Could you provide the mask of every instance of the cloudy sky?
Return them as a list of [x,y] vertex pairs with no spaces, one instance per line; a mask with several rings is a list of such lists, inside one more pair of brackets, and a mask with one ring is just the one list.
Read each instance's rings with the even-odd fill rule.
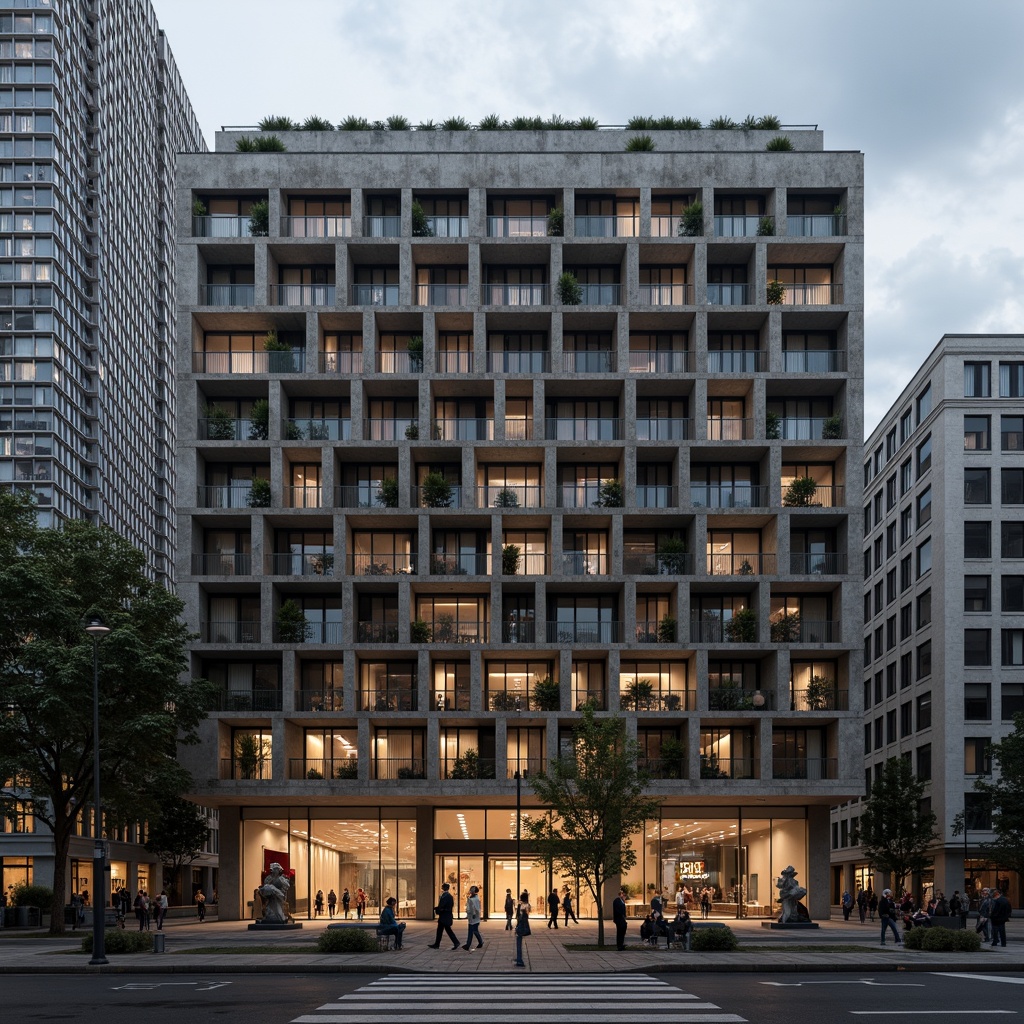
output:
[[1024,75],[1021,70],[1024,4],[1017,0],[676,0],[590,0],[584,5],[538,0],[305,0],[290,11],[277,0],[153,0],[209,143],[221,125],[252,125],[265,115],[384,118],[399,113],[416,122],[461,115],[474,122],[489,113],[594,116],[603,124],[623,124],[636,113],[713,116],[775,113],[786,124],[816,124],[824,131],[826,149],[862,150],[866,167],[866,428],[871,430],[944,332],[1024,332]]

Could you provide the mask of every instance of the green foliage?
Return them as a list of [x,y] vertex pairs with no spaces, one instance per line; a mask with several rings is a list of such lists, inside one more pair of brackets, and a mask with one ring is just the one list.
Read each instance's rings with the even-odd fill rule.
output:
[[[93,789],[93,641],[81,628],[87,615],[100,615],[112,632],[95,645],[99,677],[101,791],[110,826],[129,821],[150,820],[156,815],[156,795],[186,791],[192,780],[177,759],[178,742],[196,742],[198,726],[214,702],[214,688],[206,681],[189,679],[186,647],[192,635],[182,621],[182,601],[148,576],[144,555],[110,529],[79,520],[66,521],[59,530],[37,529],[32,501],[11,491],[0,491],[0,684],[4,711],[0,719],[0,779],[19,779],[19,789],[0,791],[0,815],[13,813],[16,800],[35,816],[37,829],[53,833],[55,863],[65,865],[79,809],[91,801]],[[65,871],[56,872],[50,932],[64,933]]]
[[[429,224],[428,219],[422,206],[418,201],[413,200],[411,207],[412,233],[414,237],[429,237],[433,236],[433,232]],[[421,351],[422,349],[422,338],[421,340]]]
[[387,118],[386,123],[388,130],[395,131],[409,131],[411,126],[408,119],[401,115],[392,115]]
[[564,118],[562,115],[555,113],[545,122],[545,130],[574,130],[576,126],[574,121]]
[[768,141],[766,147],[766,151],[771,152],[788,152],[793,150],[793,146],[791,140],[786,136],[777,136]]
[[772,410],[767,410],[765,417],[765,433],[766,439],[779,439],[781,435],[781,419],[778,413]]
[[723,679],[718,686],[709,689],[709,702],[712,710],[753,710],[752,694],[746,691],[731,678]]
[[416,127],[416,131],[433,131],[437,130],[437,126],[432,120],[428,120],[419,123]]
[[250,508],[265,508],[270,507],[272,499],[272,493],[270,481],[268,479],[260,477],[253,477],[249,493],[249,499],[248,503]]
[[192,215],[195,217],[204,217],[208,215],[208,209],[205,203],[200,198],[194,198],[192,205]]
[[732,130],[737,128],[736,123],[728,116],[723,115],[714,118],[708,122],[708,128],[714,130]]
[[282,603],[277,613],[277,623],[278,641],[282,643],[301,643],[307,639],[309,632],[309,625],[301,607],[295,600],[289,598]]
[[781,129],[781,121],[776,115],[763,115],[758,119],[757,128],[760,130],[777,130]]
[[301,126],[301,130],[306,131],[334,131],[335,127],[329,119],[322,118],[314,115],[309,115],[304,121]]
[[700,764],[699,771],[700,779],[726,779],[730,778],[729,772],[719,767],[717,757],[703,753],[699,755]]
[[317,939],[317,950],[322,953],[373,953],[378,952],[378,940],[369,930],[358,928],[335,928],[324,930]]
[[776,305],[780,305],[784,302],[785,294],[785,286],[782,281],[775,280],[771,280],[767,282],[766,293],[766,300],[767,304]]
[[417,440],[419,437],[419,428],[418,423],[414,422],[407,425],[404,432],[407,440]]
[[558,681],[553,679],[550,675],[535,680],[530,697],[530,702],[533,709],[541,711],[558,711],[560,707],[560,685]]
[[511,130],[519,131],[526,130],[543,130],[545,123],[543,118],[539,116],[530,117],[520,115],[512,119],[506,123],[506,127]]
[[775,236],[775,227],[774,218],[770,216],[764,216],[759,219],[757,232],[758,236],[765,237]]
[[564,212],[562,207],[555,206],[549,213],[547,220],[547,232],[550,237],[561,237],[564,232]]
[[642,130],[657,128],[657,120],[654,116],[636,115],[628,119],[626,127],[632,130]]
[[859,836],[866,861],[873,863],[878,871],[893,875],[893,891],[901,892],[908,877],[925,869],[931,862],[930,847],[937,837],[935,814],[920,808],[926,783],[915,776],[909,762],[900,756],[887,759],[871,788],[871,793],[862,809],[859,827]]
[[246,780],[255,780],[262,778],[264,765],[271,759],[272,752],[269,740],[260,737],[251,733],[240,733],[235,736],[234,745],[234,761],[238,779]]
[[800,615],[796,613],[788,613],[778,617],[770,623],[770,638],[772,643],[795,643],[800,641],[801,633],[801,622]]
[[817,488],[817,482],[811,477],[798,477],[793,479],[789,485],[783,498],[783,505],[787,507],[808,507],[815,503]]
[[292,119],[286,116],[275,115],[265,117],[259,122],[258,126],[260,130],[265,132],[288,131],[296,130],[299,126]]
[[650,777],[638,764],[638,744],[626,738],[625,721],[616,715],[598,719],[592,707],[584,704],[574,728],[572,749],[549,761],[548,770],[528,780],[541,806],[551,808],[552,814],[539,815],[528,823],[527,831],[540,859],[548,862],[562,874],[582,880],[593,896],[598,910],[598,944],[604,946],[604,887],[607,877],[628,872],[638,861],[632,838],[642,833],[648,819],[658,816],[660,803],[644,794]]
[[687,116],[677,119],[676,125],[677,129],[690,131],[695,130],[700,130],[703,126],[699,118]]
[[278,351],[291,351],[291,346],[286,342],[280,340],[276,329],[269,329],[264,336],[264,350],[269,352]]
[[336,779],[358,779],[358,762],[356,758],[346,758],[341,765],[336,765],[334,775]]
[[752,115],[747,115],[739,125],[739,128],[745,131],[753,130],[759,127],[759,119]]
[[505,575],[514,575],[518,574],[521,561],[521,550],[520,546],[513,544],[505,544],[502,548],[502,573]]
[[599,486],[597,499],[593,503],[595,507],[610,508],[622,508],[624,503],[623,484],[618,480],[612,479],[603,481]]
[[243,136],[236,140],[236,151],[248,153],[263,152],[286,152],[286,147],[283,141],[276,135],[262,135],[254,138]]
[[695,928],[691,935],[691,950],[697,952],[709,952],[734,951],[740,946],[735,934],[730,927],[724,925],[720,927],[701,927]]
[[649,680],[643,679],[633,679],[622,692],[621,701],[623,709],[637,711],[652,710],[655,704],[653,684]]
[[820,675],[811,675],[805,694],[805,699],[808,709],[812,711],[831,710],[836,709],[836,698],[837,694],[836,681],[832,678]]
[[684,209],[680,220],[679,235],[690,237],[699,236],[704,233],[704,214],[702,202],[696,199]]
[[[414,335],[409,337],[407,344],[407,348],[410,358],[410,366],[413,372],[421,372],[423,363],[423,340],[421,335]],[[432,234],[426,224],[426,220],[424,216],[422,225],[427,234]],[[413,216],[415,226],[415,206],[418,205],[414,203]],[[419,214],[423,214],[422,207]]]
[[460,756],[455,759],[448,773],[448,778],[455,780],[468,780],[481,778],[481,766],[477,750],[469,748]]
[[661,778],[683,778],[685,774],[685,765],[686,751],[685,744],[677,739],[670,738],[662,741],[660,748],[661,772]]
[[582,300],[582,288],[573,272],[566,271],[561,274],[556,285],[556,292],[559,302],[564,305],[579,305]]
[[447,508],[451,506],[453,498],[452,486],[445,478],[443,473],[436,471],[426,473],[421,485],[421,502],[423,507],[436,508]]
[[158,814],[151,820],[145,849],[157,855],[161,862],[176,877],[180,869],[192,863],[202,852],[210,833],[206,814],[201,807],[191,801],[175,796],[167,796],[160,799]]
[[376,496],[377,500],[383,507],[390,508],[397,508],[399,503],[399,488],[397,478],[389,477],[382,480]]
[[464,118],[460,116],[452,116],[441,122],[440,129],[448,131],[467,131],[471,129],[470,123]]
[[417,619],[410,624],[410,642],[415,643],[429,643],[431,640],[431,627],[425,620]]
[[724,632],[727,641],[737,643],[753,643],[757,641],[757,617],[753,609],[746,608],[735,612],[730,620],[725,623]]
[[686,566],[687,546],[685,540],[672,537],[664,537],[658,540],[657,552],[658,571],[671,575],[680,575],[684,573]]
[[218,406],[205,406],[204,415],[207,421],[206,429],[208,440],[235,440],[235,425],[234,418],[228,410]]
[[598,130],[600,126],[598,119],[587,116],[583,116],[576,123],[577,130]]
[[839,439],[842,435],[842,417],[837,414],[825,418],[822,427],[822,439]]
[[338,129],[342,131],[366,131],[371,130],[371,124],[366,118],[353,115],[349,115],[342,120],[338,125]]
[[54,897],[54,889],[40,885],[16,884],[13,891],[13,906],[34,907],[44,911],[50,911],[53,905]]
[[953,929],[933,924],[926,928],[915,927],[904,934],[905,949],[933,952],[978,952],[981,948],[981,936],[972,929]]
[[667,614],[658,622],[657,637],[659,643],[672,643],[676,642],[677,624],[676,619]]
[[642,134],[630,137],[625,145],[625,151],[630,152],[653,152],[656,148],[655,143],[652,137],[647,134]]
[[477,131],[496,131],[503,130],[505,126],[499,115],[495,114],[490,114],[482,118],[477,125]]
[[269,399],[261,398],[254,401],[250,409],[248,434],[249,440],[267,440],[269,435]]
[[[136,931],[116,929],[104,929],[104,950],[106,954],[133,954],[147,952],[151,952],[153,947],[153,933],[148,931]],[[93,938],[91,933],[83,937],[81,945],[82,952],[92,954]]]
[[269,203],[265,200],[260,200],[253,203],[250,208],[249,223],[250,234],[254,237],[264,237],[268,235],[269,225]]
[[495,498],[494,507],[499,508],[518,508],[520,504],[518,496],[515,490],[510,487],[503,487],[498,492]]

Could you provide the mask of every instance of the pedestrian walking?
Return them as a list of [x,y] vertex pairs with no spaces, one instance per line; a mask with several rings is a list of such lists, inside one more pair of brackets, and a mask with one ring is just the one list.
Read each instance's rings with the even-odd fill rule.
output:
[[865,923],[867,915],[868,903],[868,899],[867,890],[861,889],[858,893],[856,900],[860,923]]
[[169,901],[165,890],[161,890],[161,893],[153,899],[152,903],[157,926],[157,930],[162,930],[162,926],[169,906]]
[[356,907],[357,919],[361,922],[364,918],[368,899],[366,893],[360,886],[356,893]]
[[879,904],[878,896],[869,888],[868,895],[868,909],[871,922],[874,922],[876,918],[876,914]]
[[848,891],[844,891],[841,898],[841,906],[844,918],[844,920],[848,922],[853,908],[853,901],[851,893]]
[[703,919],[709,919],[712,907],[711,900],[711,896],[709,891],[706,887],[701,894],[701,914]]
[[620,889],[618,895],[613,901],[612,907],[613,915],[613,921],[616,932],[616,947],[618,951],[623,951],[625,947],[624,945],[627,928],[626,907],[626,890]]
[[318,889],[314,901],[314,916],[318,917],[322,915],[324,910],[324,896],[322,889]]
[[334,918],[338,900],[337,899],[337,895],[332,887],[328,893],[327,900],[328,909],[330,918]]
[[344,887],[342,898],[342,905],[345,919],[348,919],[350,910],[351,896],[348,889]]
[[467,942],[461,947],[466,951],[470,951],[474,948],[478,949],[482,948],[484,944],[479,931],[482,915],[481,902],[479,896],[479,888],[474,885],[470,887],[465,907],[468,926],[468,933]]
[[991,933],[990,916],[993,902],[990,889],[986,887],[981,890],[981,899],[979,905],[979,912],[978,923],[976,926],[976,932],[982,935],[983,942],[987,943],[991,941]]
[[902,939],[895,922],[896,906],[892,898],[892,891],[888,888],[883,891],[882,898],[878,905],[878,912],[881,923],[881,938],[880,945],[886,946],[886,929],[891,928],[894,936],[896,945],[902,945]]
[[516,925],[515,929],[516,943],[516,958],[514,962],[516,967],[526,967],[523,957],[523,938],[532,934],[529,920],[530,904],[530,896],[528,890],[523,890],[520,895],[518,905],[516,909]]
[[84,923],[84,902],[80,894],[76,892],[71,896],[72,922],[72,930],[75,931],[79,923]]
[[1006,935],[1005,926],[1012,914],[1012,907],[1006,896],[998,889],[992,889],[992,903],[989,918],[992,930],[992,936],[991,947],[1001,946],[1006,947]]
[[562,903],[561,903],[564,916],[564,924],[567,928],[570,916],[575,924],[579,924],[578,920],[574,912],[572,895],[568,885],[563,887]]
[[139,925],[139,932],[143,931],[146,927],[147,915],[147,899],[144,890],[139,890],[134,902],[134,909]]
[[197,905],[197,914],[199,922],[204,922],[206,914],[206,898],[201,889],[196,892],[195,900]]
[[511,890],[509,887],[506,891],[506,896],[504,904],[504,910],[506,918],[506,925],[505,930],[513,930],[513,919],[515,911],[515,902],[513,899]]
[[441,885],[441,891],[435,911],[437,918],[437,927],[435,943],[429,944],[431,949],[439,949],[442,937],[445,933],[452,942],[452,949],[460,948],[457,937],[452,929],[454,917],[454,899],[450,892],[450,884],[446,882]]
[[547,899],[549,914],[548,926],[549,930],[552,926],[557,930],[559,926],[558,923],[558,915],[561,904],[561,901],[558,895],[557,889],[553,889]]

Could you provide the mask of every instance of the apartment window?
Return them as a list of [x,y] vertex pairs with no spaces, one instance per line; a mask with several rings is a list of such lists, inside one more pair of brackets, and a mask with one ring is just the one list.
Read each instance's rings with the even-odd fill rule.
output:
[[900,639],[906,639],[913,633],[913,626],[912,605],[908,604],[900,608]]
[[987,737],[964,737],[964,774],[970,776],[976,776],[981,775],[986,776],[991,774],[991,758],[990,751],[991,739]]
[[1000,362],[999,367],[999,394],[1001,398],[1017,398],[1024,397],[1024,363],[1020,362],[1006,363]]
[[900,440],[900,445],[904,444],[909,438],[913,429],[913,420],[912,411],[908,409],[901,417],[899,426]]
[[964,612],[987,612],[991,610],[991,577],[982,575],[969,575],[964,577]]
[[865,535],[869,533],[871,529],[871,505],[870,502],[865,505],[863,510],[864,522],[864,529]]
[[874,542],[873,546],[874,554],[874,568],[878,569],[882,567],[884,559],[883,554],[883,537],[878,537]]
[[913,465],[912,461],[909,457],[901,464],[900,471],[900,489],[901,495],[905,495],[910,489],[913,481]]
[[916,648],[917,665],[916,678],[919,680],[928,677],[931,673],[931,660],[932,656],[931,647],[931,641],[927,640]]
[[885,719],[886,742],[891,744],[896,742],[897,736],[897,714],[895,709],[886,712]]
[[[991,557],[991,523],[984,521],[964,521],[964,557],[971,559],[987,559]],[[1022,550],[1024,550],[1024,523],[1021,523],[1020,541]],[[1004,542],[1003,557],[1014,557],[1007,555]],[[1005,529],[1008,524],[1003,524],[1005,540]]]
[[871,550],[869,546],[863,553],[863,569],[865,577],[869,577],[872,571]]
[[912,585],[912,560],[909,554],[901,560],[900,567],[900,593],[905,591]]
[[1004,683],[1001,688],[1001,720],[1005,722],[1012,721],[1015,715],[1024,711],[1024,683]]
[[897,428],[893,427],[888,433],[886,437],[886,459],[887,461],[893,457],[897,449]]
[[864,617],[865,621],[869,620],[872,616],[872,606],[871,593],[870,591],[864,594]]
[[895,695],[897,687],[897,667],[895,662],[886,666],[886,696],[891,696]]
[[921,476],[930,469],[931,462],[932,440],[930,435],[917,447],[917,476]]
[[1024,629],[1003,629],[1001,637],[1002,656],[1001,663],[1003,667],[1024,667]]
[[883,601],[883,582],[880,581],[874,585],[875,613],[877,614],[881,612],[884,606]]
[[874,649],[876,658],[881,657],[883,650],[883,628],[880,624],[874,631]]
[[886,557],[889,558],[895,555],[897,546],[896,533],[897,527],[896,523],[891,523],[886,530]]
[[986,683],[964,683],[964,720],[987,721],[991,719],[990,685]]
[[871,662],[872,658],[872,649],[871,638],[870,635],[864,638],[864,660],[866,664]]
[[922,491],[917,497],[916,501],[917,513],[917,525],[919,529],[930,521],[932,513],[932,499],[930,485]]
[[1024,469],[1020,468],[1001,469],[1001,505],[1024,505]]
[[900,688],[903,689],[909,687],[912,681],[912,664],[913,658],[912,654],[908,652],[900,656],[899,667]]
[[905,738],[911,735],[913,731],[913,706],[911,702],[907,701],[900,706],[900,737]]
[[897,498],[897,477],[894,473],[886,482],[886,505],[887,511],[891,511],[895,506]]
[[931,726],[931,714],[932,704],[930,691],[917,696],[916,705],[917,731],[920,731]]
[[886,626],[886,651],[892,650],[896,646],[897,638],[897,617],[894,615],[887,619]]
[[991,629],[965,629],[964,634],[964,667],[985,667],[991,665]]
[[873,496],[873,519],[876,527],[882,522],[882,504],[883,496],[881,490]]
[[990,482],[990,470],[986,468],[964,468],[964,503],[969,505],[986,504],[991,503]]
[[932,406],[932,393],[930,383],[920,393],[916,400],[916,411],[917,425],[919,426],[930,413]]
[[932,562],[932,543],[930,538],[918,546],[916,553],[917,561],[917,577],[919,578],[926,573],[931,570]]
[[932,619],[932,609],[931,592],[930,589],[925,591],[916,598],[917,628],[919,629],[929,624]]
[[987,830],[992,828],[992,815],[991,798],[987,793],[965,792],[964,797],[964,804],[965,820],[971,830]]
[[917,748],[916,753],[916,775],[918,779],[923,781],[931,779],[932,772],[931,757],[931,744],[926,744]]
[[881,471],[883,464],[883,449],[882,445],[879,445],[873,454],[873,466],[874,474],[876,475]]
[[1024,576],[1016,575],[1004,575],[1001,579],[1001,612],[1024,612]]
[[990,362],[964,362],[964,397],[977,398],[990,397]]
[[986,451],[990,449],[990,416],[980,416],[964,415],[964,450],[969,451]]
[[909,507],[902,510],[900,514],[900,544],[904,543],[909,540],[913,532],[913,509]]
[[[1024,558],[1024,522],[1002,522],[1001,527],[1001,554],[1003,559],[1011,559]],[[982,557],[989,557],[988,554]]]
[[1019,451],[1024,450],[1024,416],[1002,416],[1001,421],[1001,450],[1006,451]]
[[883,745],[884,725],[884,717],[879,717],[874,720],[873,726],[874,740],[874,750],[880,749]]
[[876,672],[873,678],[874,694],[874,703],[877,704],[881,702],[883,698],[883,672]]
[[867,723],[863,726],[864,736],[864,754],[870,754],[872,750],[872,729],[871,724]]
[[863,483],[866,488],[872,479],[872,469],[870,459],[864,465],[863,469],[864,473]]
[[886,591],[887,603],[890,603],[896,599],[897,594],[896,569],[894,568],[887,573],[886,580]]

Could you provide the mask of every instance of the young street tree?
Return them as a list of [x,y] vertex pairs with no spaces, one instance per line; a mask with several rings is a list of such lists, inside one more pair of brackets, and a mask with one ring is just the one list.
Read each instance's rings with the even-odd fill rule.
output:
[[550,762],[548,772],[531,779],[531,786],[541,802],[551,809],[551,814],[531,821],[526,828],[540,858],[550,862],[564,874],[583,880],[594,897],[598,914],[598,944],[604,946],[604,916],[603,887],[608,877],[631,869],[638,859],[631,840],[636,833],[642,834],[647,820],[657,815],[660,801],[644,796],[649,777],[638,765],[638,745],[625,739],[625,722],[617,717],[597,718],[591,706],[585,706],[575,727],[573,751]]
[[[101,796],[108,830],[120,823],[152,819],[156,813],[156,795],[181,793],[192,781],[176,759],[177,742],[195,741],[195,730],[213,701],[211,683],[183,680],[189,634],[180,617],[182,602],[146,576],[144,556],[109,529],[74,520],[57,529],[36,529],[32,507],[12,492],[1,492],[0,507],[0,707],[0,813],[12,814],[18,805],[53,832],[55,852],[54,894],[51,933],[63,933],[67,859],[71,837],[81,815],[90,813],[93,790],[93,639],[83,631],[83,619],[96,613],[112,631],[97,643],[100,717]],[[95,907],[107,902],[106,879],[91,880]]]
[[886,761],[861,814],[858,835],[866,856],[879,871],[893,875],[893,892],[901,893],[908,876],[923,869],[929,862],[927,851],[937,837],[936,816],[931,811],[923,812],[920,807],[925,785],[915,776],[908,761],[903,758],[891,758]]
[[202,809],[193,802],[175,796],[160,800],[158,815],[150,824],[149,837],[144,848],[158,856],[161,862],[172,876],[171,893],[173,902],[184,903],[180,889],[181,869],[192,863],[202,852],[210,833],[206,815]]

